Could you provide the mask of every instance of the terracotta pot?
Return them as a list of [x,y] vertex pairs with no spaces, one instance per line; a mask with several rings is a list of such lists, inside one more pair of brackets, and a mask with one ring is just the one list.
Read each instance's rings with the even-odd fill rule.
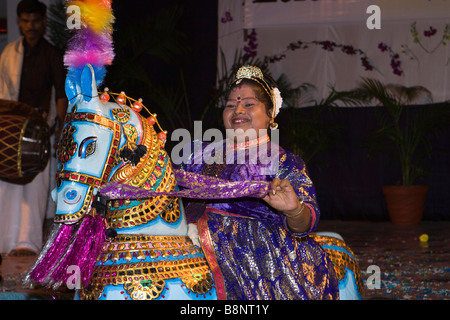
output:
[[410,226],[419,224],[422,219],[425,206],[426,195],[430,186],[422,185],[415,185],[411,186],[383,186],[382,189],[384,195],[385,195],[387,207],[390,219],[394,225],[403,226]]

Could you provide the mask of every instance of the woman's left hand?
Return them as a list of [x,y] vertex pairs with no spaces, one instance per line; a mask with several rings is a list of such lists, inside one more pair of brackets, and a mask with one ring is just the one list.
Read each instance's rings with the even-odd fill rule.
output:
[[288,179],[284,179],[275,178],[271,183],[271,188],[269,192],[263,199],[265,201],[272,207],[277,210],[288,213],[289,212],[298,212],[301,205],[293,188]]
[[272,207],[282,212],[282,214],[286,216],[288,226],[292,232],[301,233],[305,232],[310,229],[311,223],[311,210],[301,202],[299,200],[292,186],[288,180],[276,178],[271,182],[271,189],[267,195],[263,199]]

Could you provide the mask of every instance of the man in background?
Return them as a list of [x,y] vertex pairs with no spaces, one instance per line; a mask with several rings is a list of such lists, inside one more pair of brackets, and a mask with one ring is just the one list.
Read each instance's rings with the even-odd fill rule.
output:
[[[59,133],[62,126],[67,106],[67,101],[64,90],[65,74],[62,54],[44,38],[47,22],[46,5],[37,0],[21,0],[17,7],[17,20],[22,36],[17,40],[7,45],[0,58],[0,99],[19,101],[31,106],[45,118],[50,127],[57,125],[55,137],[59,138]],[[13,255],[35,255],[41,250],[43,238],[43,224],[46,217],[50,178],[54,179],[53,171],[49,169],[49,164],[46,169],[35,177],[33,181],[25,185],[18,185],[0,181],[0,252],[7,252]]]

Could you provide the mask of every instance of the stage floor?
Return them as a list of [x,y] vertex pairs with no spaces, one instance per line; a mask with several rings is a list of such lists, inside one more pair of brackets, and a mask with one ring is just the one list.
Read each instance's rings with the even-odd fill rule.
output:
[[[397,227],[388,222],[348,221],[339,221],[325,220],[320,222],[318,231],[328,231],[340,233],[354,252],[359,262],[366,289],[363,294],[365,299],[414,300],[439,300],[450,299],[450,222],[430,222],[424,221],[420,225],[412,227]],[[0,285],[0,300],[45,299],[73,299],[73,291],[66,290],[54,291],[41,288],[30,288],[22,285],[22,279],[33,264],[36,258],[30,257],[11,257],[2,253],[3,260],[0,270],[2,277],[2,281]],[[367,289],[367,279],[373,279],[376,275],[373,270],[380,270],[379,278],[380,282],[379,288]],[[428,235],[429,240],[425,242],[420,242],[420,235]]]
[[[439,300],[450,300],[450,222],[433,222],[423,221],[419,226],[403,227],[395,226],[389,222],[341,221],[330,221],[319,222],[319,230],[337,232],[343,236],[346,242],[354,252],[358,260],[365,285],[364,299]],[[380,271],[380,289],[367,289],[367,280],[375,275],[374,271],[378,267]],[[421,235],[428,235],[428,242],[420,241]],[[374,269],[367,269],[371,266],[375,266]]]

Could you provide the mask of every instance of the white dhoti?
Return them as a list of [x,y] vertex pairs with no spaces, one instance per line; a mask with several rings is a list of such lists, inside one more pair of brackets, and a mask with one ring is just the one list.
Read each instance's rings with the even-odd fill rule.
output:
[[46,214],[47,208],[49,189],[49,164],[46,169],[35,177],[33,181],[26,185],[17,185],[1,181],[0,182],[0,252],[9,252],[14,249],[19,248],[28,248],[38,253],[42,249],[43,235],[43,225]]

